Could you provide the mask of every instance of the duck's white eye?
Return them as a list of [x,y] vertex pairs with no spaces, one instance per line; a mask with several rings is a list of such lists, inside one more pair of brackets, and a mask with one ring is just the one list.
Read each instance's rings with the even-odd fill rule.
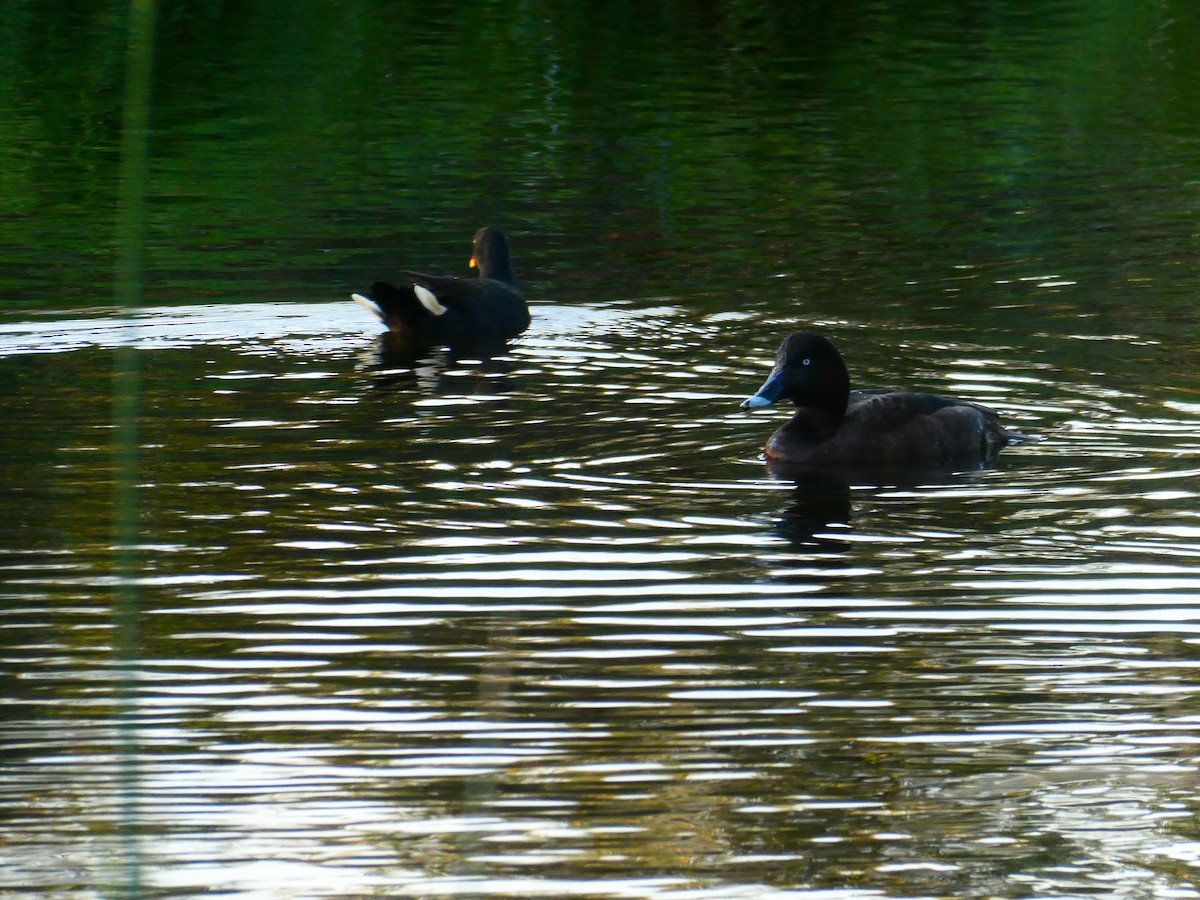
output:
[[805,367],[811,364],[811,359],[809,358],[804,358],[802,363]]

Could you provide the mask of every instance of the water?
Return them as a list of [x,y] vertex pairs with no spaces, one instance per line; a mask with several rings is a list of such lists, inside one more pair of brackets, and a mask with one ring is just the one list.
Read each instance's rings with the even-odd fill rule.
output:
[[[1140,12],[1061,2],[1034,16],[998,4],[963,12],[871,2],[855,13],[722,7],[712,22],[686,4],[597,14],[484,5],[474,23],[450,13],[297,7],[283,41],[279,14],[171,14],[160,25],[150,178],[146,305],[132,318],[113,310],[103,159],[87,172],[41,124],[85,122],[86,89],[53,118],[9,79],[10,158],[56,164],[9,194],[0,329],[1,604],[0,885],[13,897],[636,897],[640,898],[1197,897],[1200,571],[1195,214],[1195,13],[1171,3]],[[760,448],[785,411],[741,412],[785,332],[820,327],[844,349],[856,383],[942,391],[987,403],[1037,441],[1006,449],[992,470],[901,478],[789,478],[764,466]],[[494,358],[397,360],[347,293],[401,263],[458,272],[482,221],[506,226],[533,303],[533,327]],[[113,412],[113,368],[136,360],[136,429]],[[123,496],[137,513],[132,573],[113,551]],[[372,48],[416,28],[409,68]],[[98,74],[105,44],[92,42],[79,70]],[[133,435],[136,460],[113,459],[120,434]],[[54,28],[29,14],[20,35]]]

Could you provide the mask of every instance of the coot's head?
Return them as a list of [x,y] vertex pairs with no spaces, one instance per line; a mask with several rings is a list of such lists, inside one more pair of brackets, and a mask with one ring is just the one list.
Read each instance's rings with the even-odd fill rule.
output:
[[480,277],[509,281],[513,280],[508,243],[503,233],[496,228],[485,226],[476,232],[473,239],[473,253],[469,266],[478,268]]

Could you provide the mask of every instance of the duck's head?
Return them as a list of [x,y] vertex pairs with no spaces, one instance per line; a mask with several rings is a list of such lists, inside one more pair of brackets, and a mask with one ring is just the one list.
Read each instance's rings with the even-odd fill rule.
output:
[[766,406],[780,400],[790,400],[798,407],[817,408],[834,414],[840,418],[845,412],[849,395],[849,374],[840,353],[828,339],[815,332],[797,332],[785,338],[776,355],[775,365],[767,379],[757,392],[741,404],[742,409],[753,409]]

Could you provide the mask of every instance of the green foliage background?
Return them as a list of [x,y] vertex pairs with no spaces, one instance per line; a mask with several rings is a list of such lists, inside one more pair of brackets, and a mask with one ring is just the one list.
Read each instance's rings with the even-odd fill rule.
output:
[[[609,296],[739,286],[774,274],[800,272],[814,289],[896,290],[894,273],[880,284],[870,275],[882,258],[918,279],[952,277],[955,266],[1042,262],[1067,277],[1102,266],[1123,284],[1131,277],[1196,284],[1200,13],[1191,2],[920,2],[490,2],[265,2],[246,4],[192,0],[160,9],[151,115],[149,301],[327,298],[405,261],[458,271],[470,231],[486,220],[517,233],[521,259],[551,293]],[[8,312],[103,305],[110,297],[126,4],[99,0],[51,5],[10,0],[0,25],[0,307]]]

